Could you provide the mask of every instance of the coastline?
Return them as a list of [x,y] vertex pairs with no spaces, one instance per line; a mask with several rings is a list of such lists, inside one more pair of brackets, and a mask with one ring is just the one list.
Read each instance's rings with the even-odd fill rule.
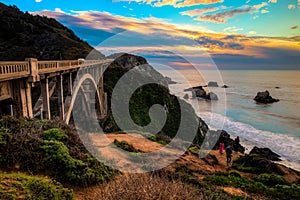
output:
[[[225,129],[225,130],[231,137],[231,139],[233,139],[237,136],[240,136],[240,143],[244,148],[245,146],[245,154],[248,154],[255,146],[259,148],[269,148],[268,146],[264,145],[255,144],[248,140],[244,138],[237,134],[233,134],[229,131]],[[299,172],[300,172],[300,164],[297,163],[289,160],[283,156],[282,157],[281,153],[276,151],[271,148],[270,148],[273,152],[280,155],[281,157],[280,156],[281,161],[274,161],[275,163],[283,165],[287,167],[295,170]],[[208,129],[217,131],[218,129],[215,128],[209,125],[207,126],[210,128]],[[198,115],[201,119],[201,115],[198,114]],[[206,124],[207,123],[208,125],[207,121],[204,120]]]

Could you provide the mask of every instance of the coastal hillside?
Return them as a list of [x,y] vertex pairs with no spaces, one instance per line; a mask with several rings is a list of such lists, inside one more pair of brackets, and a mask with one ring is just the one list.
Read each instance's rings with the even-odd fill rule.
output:
[[[200,146],[209,128],[204,121],[197,116],[191,105],[173,95],[169,92],[165,78],[151,67],[143,57],[127,54],[120,54],[109,57],[115,59],[104,73],[104,88],[108,95],[108,115],[100,122],[106,134],[86,133],[88,144],[93,144],[93,150],[102,155],[101,162],[93,157],[82,142],[74,126],[65,124],[60,120],[18,119],[1,115],[0,122],[0,200],[15,199],[71,199],[86,200],[103,199],[107,200],[122,199],[143,199],[147,200],[158,199],[202,200],[223,199],[248,199],[271,200],[275,199],[298,200],[300,196],[300,173],[276,163],[257,153],[243,154],[239,152],[233,152],[232,162],[227,166],[225,154],[220,154],[217,150],[207,151],[205,157],[199,158]],[[81,40],[71,31],[53,19],[20,12],[16,7],[0,4],[0,15],[1,25],[0,36],[1,45],[0,57],[4,60],[23,60],[27,57],[35,57],[41,60],[46,59],[75,59],[86,56],[93,48]],[[153,135],[143,132],[130,130],[122,131],[114,119],[110,103],[115,86],[120,78],[136,66],[142,67],[135,73],[143,79],[148,79],[160,84],[149,84],[139,87],[132,96],[129,103],[130,114],[134,122],[140,126],[144,126],[151,122],[149,110],[153,104],[161,104],[167,111],[167,118],[163,128],[158,134]],[[121,149],[129,152],[128,159],[139,160],[143,168],[152,169],[141,160],[143,153],[155,151],[171,146],[170,141],[177,133],[180,126],[184,121],[184,136],[189,139],[193,136],[193,144],[173,163],[161,169],[145,173],[126,173],[118,171],[110,166],[110,155],[118,161],[124,159],[117,154],[106,151],[106,147],[113,147],[116,151]],[[181,115],[182,110],[188,114],[184,119]],[[103,144],[102,137],[107,137],[107,143]],[[194,130],[197,133],[195,137],[191,134]],[[98,58],[104,58],[100,52]],[[191,130],[196,123],[196,128]],[[121,85],[126,89],[127,85]]]
[[[167,78],[163,76],[159,73],[142,57],[129,54],[118,54],[117,56],[113,55],[107,58],[113,58],[115,59],[108,67],[104,74],[104,87],[108,97],[108,107],[109,109],[108,114],[101,123],[102,127],[105,132],[113,132],[120,131],[120,129],[115,122],[114,117],[117,117],[112,115],[111,106],[110,104],[113,91],[117,83],[123,75],[137,67],[134,73],[134,80],[132,80],[133,84],[140,84],[140,85],[130,98],[129,107],[130,116],[135,123],[140,126],[145,126],[152,122],[149,113],[150,107],[156,104],[163,106],[167,114],[166,122],[158,135],[168,141],[177,135],[180,128],[183,128],[185,133],[178,137],[180,137],[188,141],[192,141],[200,146],[208,129],[207,124],[200,118],[196,114],[192,106],[185,101],[169,93]],[[122,91],[127,91],[129,86],[127,85],[122,85]],[[154,84],[142,84],[143,80],[146,80]],[[122,116],[123,121],[129,120],[127,118]]]
[[[5,61],[9,60],[14,61],[22,61],[29,57],[37,58],[39,60],[68,60],[81,58],[85,58],[93,49],[90,45],[79,38],[69,29],[58,22],[54,19],[41,16],[34,16],[28,13],[29,12],[24,13],[14,6],[7,6],[1,3],[0,4],[0,60]],[[95,58],[104,58],[104,54],[98,53]]]

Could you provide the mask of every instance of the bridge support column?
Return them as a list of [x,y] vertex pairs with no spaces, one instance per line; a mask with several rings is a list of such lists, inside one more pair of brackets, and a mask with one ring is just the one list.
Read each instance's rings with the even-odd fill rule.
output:
[[48,78],[41,80],[41,92],[43,100],[43,113],[44,119],[51,119],[50,103],[49,86],[49,82]]
[[64,100],[63,91],[63,75],[60,75],[58,78],[58,97],[59,111],[60,117],[63,121],[64,119],[64,103],[63,98]]
[[19,98],[15,98],[16,100],[19,99],[18,103],[20,109],[19,116],[23,117],[27,117],[32,118],[33,116],[32,106],[31,93],[31,86],[27,82],[23,80],[19,80],[17,83],[17,85],[14,89],[18,94]]
[[73,83],[72,72],[70,72],[69,75],[68,88],[69,86],[68,91],[68,95],[71,96],[72,96],[73,92]]

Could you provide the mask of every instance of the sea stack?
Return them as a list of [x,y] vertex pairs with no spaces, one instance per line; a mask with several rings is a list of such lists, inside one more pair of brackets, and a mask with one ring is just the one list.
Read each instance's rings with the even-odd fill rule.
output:
[[269,91],[266,90],[265,92],[258,92],[254,99],[256,102],[261,103],[267,104],[270,103],[278,102],[279,100],[280,99],[275,99],[271,96],[270,95]]

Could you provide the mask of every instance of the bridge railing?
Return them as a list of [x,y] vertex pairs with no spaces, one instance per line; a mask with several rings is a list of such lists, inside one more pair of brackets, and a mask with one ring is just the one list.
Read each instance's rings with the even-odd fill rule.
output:
[[0,77],[1,79],[8,78],[12,78],[28,76],[30,74],[30,70],[29,63],[25,61],[21,62],[0,62]]
[[0,81],[10,80],[13,79],[20,78],[32,75],[31,73],[38,74],[43,74],[48,73],[57,72],[70,69],[74,69],[82,67],[87,67],[93,65],[101,64],[104,63],[113,61],[109,59],[103,60],[84,60],[78,59],[80,60],[71,60],[49,61],[35,61],[36,64],[34,64],[36,67],[32,67],[33,64],[27,61],[17,62],[13,61],[9,62],[0,62]]

